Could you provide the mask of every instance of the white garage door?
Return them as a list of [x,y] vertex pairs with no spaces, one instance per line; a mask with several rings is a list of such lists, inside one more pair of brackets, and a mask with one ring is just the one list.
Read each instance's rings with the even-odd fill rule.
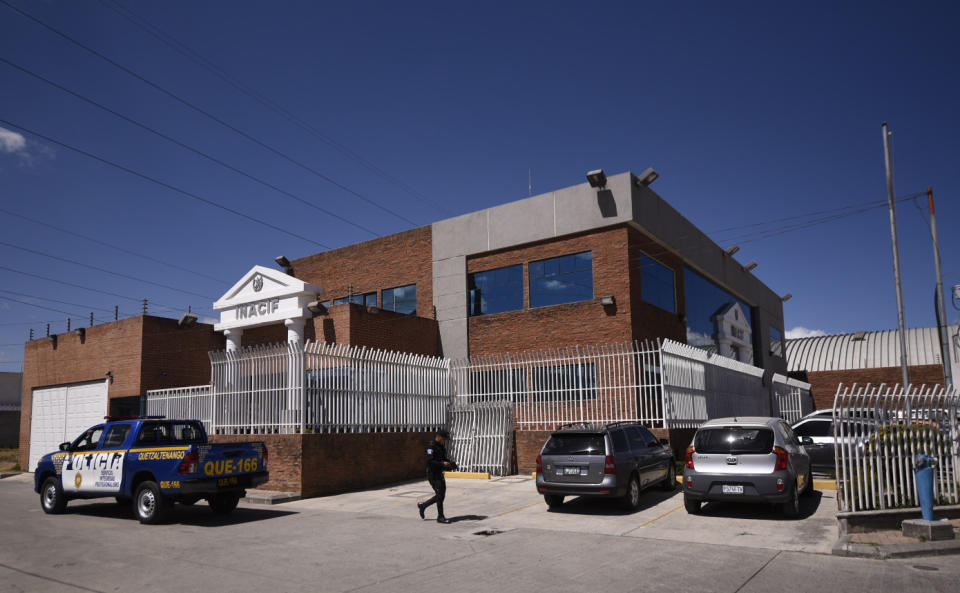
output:
[[33,393],[29,463],[29,471],[34,471],[40,459],[44,454],[57,450],[60,443],[73,440],[83,431],[91,426],[101,422],[108,412],[107,393],[107,381],[101,381],[35,389]]

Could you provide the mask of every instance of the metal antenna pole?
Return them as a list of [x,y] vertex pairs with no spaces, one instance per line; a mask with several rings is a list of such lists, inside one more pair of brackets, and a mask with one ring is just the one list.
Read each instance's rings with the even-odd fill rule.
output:
[[896,222],[894,190],[891,150],[891,134],[888,130],[887,123],[883,122],[882,127],[886,173],[886,179],[890,217],[893,259],[898,315],[898,321],[903,387],[906,391],[909,381],[905,327],[905,316],[903,304]]
[[933,245],[936,280],[936,296],[938,304],[937,316],[938,334],[941,345],[941,356],[943,364],[945,385],[949,387],[953,384],[952,373],[952,362],[946,322],[946,313],[943,289],[941,263],[932,187],[928,187],[928,201],[930,216],[930,225]]

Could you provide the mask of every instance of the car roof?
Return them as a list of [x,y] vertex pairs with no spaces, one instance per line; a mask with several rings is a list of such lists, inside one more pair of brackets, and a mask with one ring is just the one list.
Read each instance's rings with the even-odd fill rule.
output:
[[599,423],[573,423],[561,426],[553,431],[552,434],[601,434],[615,428],[627,426],[642,426],[640,423],[624,421],[603,424]]
[[743,416],[738,417],[731,417],[712,419],[702,424],[700,428],[708,428],[720,426],[772,426],[782,421],[782,419],[775,417]]

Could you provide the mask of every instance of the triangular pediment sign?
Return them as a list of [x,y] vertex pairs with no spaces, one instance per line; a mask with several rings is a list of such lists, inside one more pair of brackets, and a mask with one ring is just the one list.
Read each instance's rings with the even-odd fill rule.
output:
[[269,298],[310,294],[315,295],[322,292],[321,288],[303,281],[280,271],[257,265],[248,272],[214,304],[214,310],[222,310],[243,303],[257,301]]

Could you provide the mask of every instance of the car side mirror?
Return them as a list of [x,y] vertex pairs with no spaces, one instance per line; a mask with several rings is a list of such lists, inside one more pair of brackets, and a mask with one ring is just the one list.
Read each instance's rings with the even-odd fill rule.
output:
[[71,443],[69,442],[64,442],[59,445],[59,450],[62,451],[68,451],[70,448]]
[[802,437],[801,438],[801,444],[805,446],[808,445],[814,445],[814,442],[812,438],[808,436],[804,436]]
[[669,446],[669,440],[665,438],[661,438],[660,440],[659,438],[659,444],[665,446]]

